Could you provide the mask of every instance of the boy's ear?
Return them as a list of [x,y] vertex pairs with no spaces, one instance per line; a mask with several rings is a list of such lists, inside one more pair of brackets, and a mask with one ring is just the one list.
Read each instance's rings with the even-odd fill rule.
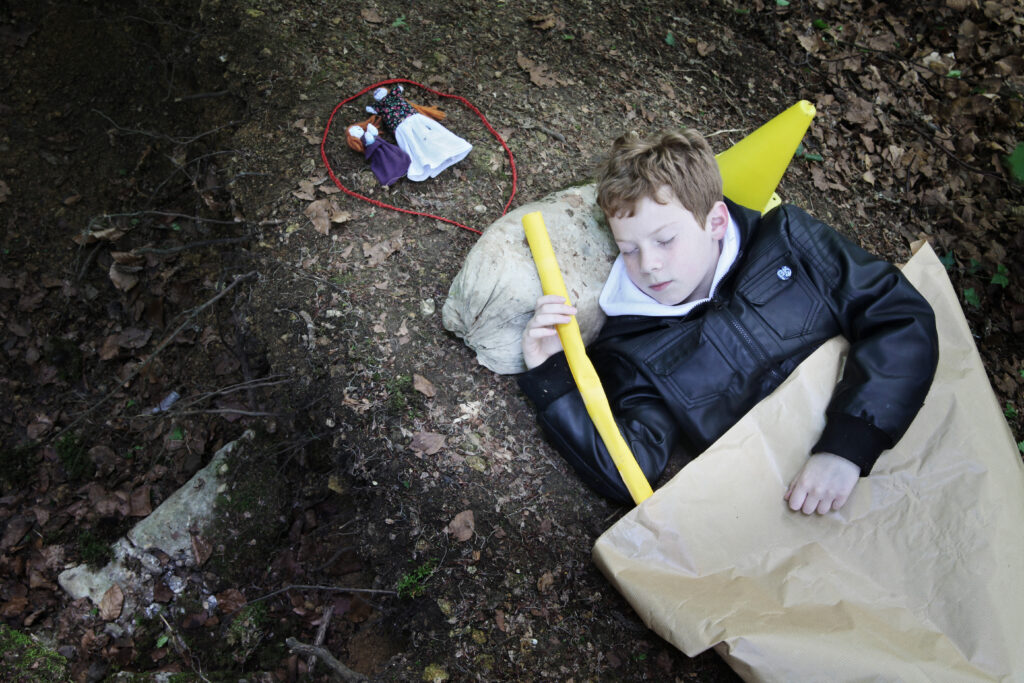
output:
[[713,205],[706,218],[704,228],[706,231],[710,232],[713,239],[722,240],[725,236],[729,222],[729,215],[727,207],[723,201],[718,201]]

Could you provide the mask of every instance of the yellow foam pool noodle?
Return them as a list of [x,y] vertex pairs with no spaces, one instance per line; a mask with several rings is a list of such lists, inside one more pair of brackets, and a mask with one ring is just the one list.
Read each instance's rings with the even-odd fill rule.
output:
[[[556,328],[575,382],[579,390],[587,411],[635,503],[639,504],[652,495],[653,491],[614,421],[608,401],[595,369],[587,356],[576,318],[572,317],[571,321]],[[525,215],[522,219],[524,229],[540,278],[544,294],[557,294],[569,301],[568,294],[541,213],[537,211]]]

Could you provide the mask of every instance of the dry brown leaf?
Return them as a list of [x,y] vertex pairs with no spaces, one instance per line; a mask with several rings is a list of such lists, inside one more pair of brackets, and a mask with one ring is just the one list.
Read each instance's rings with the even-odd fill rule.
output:
[[299,185],[298,189],[292,192],[292,195],[300,199],[311,201],[315,199],[315,186],[313,182],[309,180],[303,180],[299,182]]
[[529,73],[531,82],[540,87],[551,87],[559,84],[558,80],[548,74],[548,67],[542,64],[539,64],[517,52],[517,63],[525,70]]
[[194,557],[197,567],[203,566],[212,553],[212,545],[209,540],[202,536],[197,534],[191,534],[191,543]]
[[432,382],[420,375],[414,373],[413,378],[413,387],[415,390],[428,397],[434,397],[436,394],[436,388]]
[[800,44],[808,53],[817,54],[823,46],[820,37],[816,34],[811,35],[802,35],[797,37],[797,39]]
[[216,595],[218,606],[224,613],[230,615],[239,610],[247,603],[243,593],[236,588],[227,589]]
[[129,515],[135,517],[146,517],[152,512],[151,493],[151,486],[147,484],[134,489],[129,496]]
[[100,601],[99,610],[99,615],[102,620],[107,621],[113,621],[119,617],[123,608],[124,598],[123,592],[119,585],[113,584],[105,593]]
[[338,205],[335,199],[331,197],[329,205],[329,218],[331,222],[339,224],[351,220],[352,216],[350,212],[342,210]]
[[384,22],[384,18],[379,13],[376,9],[370,8],[363,8],[360,13],[361,17],[366,21],[370,23],[380,23]]
[[116,262],[111,264],[109,271],[109,277],[116,288],[125,292],[129,291],[138,284],[139,278],[134,274],[123,271]]
[[117,343],[120,347],[134,349],[138,349],[144,347],[148,342],[152,335],[152,330],[130,327],[123,330],[117,337]]
[[312,202],[306,207],[303,213],[313,224],[316,231],[321,234],[328,235],[330,230],[330,212],[329,199],[323,198]]
[[472,510],[464,510],[456,515],[447,526],[444,531],[454,537],[456,541],[463,542],[468,541],[473,537],[475,525],[474,514]]
[[554,584],[554,578],[551,571],[547,571],[537,580],[537,588],[539,592],[545,592],[551,589]]
[[106,337],[99,352],[99,356],[101,360],[110,360],[116,357],[120,351],[120,347],[118,343],[118,335],[113,334]]
[[27,516],[21,515],[16,515],[8,521],[0,544],[0,549],[6,550],[24,537],[32,527],[32,521]]
[[369,260],[368,264],[372,267],[379,266],[392,254],[402,247],[402,239],[396,234],[386,240],[371,246],[364,242],[363,249],[364,254]]
[[560,30],[564,30],[566,26],[566,22],[552,13],[542,15],[533,15],[526,18],[533,28],[539,30],[548,30],[554,28]]
[[409,445],[411,450],[422,453],[426,455],[433,455],[440,451],[445,445],[445,438],[443,435],[431,432],[421,432],[414,433],[413,438]]

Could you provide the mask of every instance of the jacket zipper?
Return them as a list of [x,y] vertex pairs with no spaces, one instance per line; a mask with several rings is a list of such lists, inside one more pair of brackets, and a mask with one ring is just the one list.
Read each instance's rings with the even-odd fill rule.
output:
[[709,302],[712,307],[720,311],[733,329],[740,337],[748,348],[755,356],[760,364],[770,375],[775,380],[780,382],[786,377],[776,369],[764,348],[739,321],[733,312],[723,305],[722,301],[716,297]]

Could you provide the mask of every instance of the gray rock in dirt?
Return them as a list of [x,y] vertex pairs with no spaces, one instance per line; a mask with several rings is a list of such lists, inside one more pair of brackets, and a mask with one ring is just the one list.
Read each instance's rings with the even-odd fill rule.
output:
[[209,463],[144,519],[135,525],[125,537],[113,544],[114,559],[101,569],[94,569],[84,564],[67,569],[58,576],[58,581],[64,590],[76,599],[87,597],[98,605],[107,591],[115,584],[119,585],[125,596],[124,612],[131,613],[138,604],[145,585],[153,573],[159,573],[162,565],[148,550],[156,548],[173,557],[191,558],[191,530],[202,532],[214,517],[214,506],[220,483],[226,473],[226,458],[241,442],[253,439],[254,433],[248,430],[240,439],[229,443],[217,451]]
[[470,252],[452,284],[442,310],[444,327],[462,338],[477,354],[478,362],[500,375],[525,371],[521,351],[521,334],[533,312],[536,300],[543,292],[521,223],[523,215],[541,210],[570,297],[578,309],[577,319],[585,344],[594,339],[605,321],[598,305],[598,298],[617,251],[603,214],[596,203],[596,187],[592,184],[568,189],[515,209],[487,227]]

